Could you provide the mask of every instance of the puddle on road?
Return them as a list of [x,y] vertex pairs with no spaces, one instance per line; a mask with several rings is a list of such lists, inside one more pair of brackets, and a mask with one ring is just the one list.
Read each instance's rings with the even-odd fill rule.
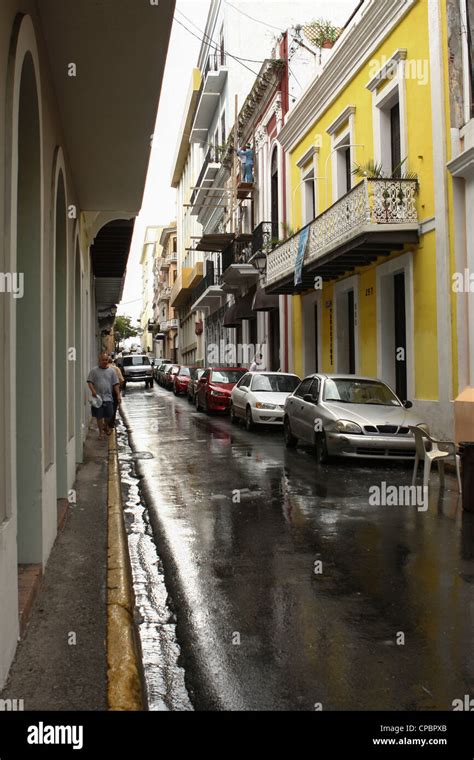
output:
[[143,452],[138,452],[141,456],[134,455],[129,445],[127,430],[121,420],[117,420],[117,438],[124,505],[124,514],[131,566],[135,601],[135,622],[139,635],[148,708],[152,711],[193,711],[185,685],[185,672],[179,665],[180,650],[176,636],[176,619],[171,607],[165,583],[163,569],[154,540],[146,506],[142,497],[135,468],[135,461],[143,457]]

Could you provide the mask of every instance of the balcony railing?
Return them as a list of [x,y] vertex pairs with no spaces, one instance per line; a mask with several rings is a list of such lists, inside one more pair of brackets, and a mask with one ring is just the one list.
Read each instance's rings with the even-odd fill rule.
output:
[[246,264],[252,255],[252,248],[251,243],[233,241],[230,245],[225,248],[222,254],[222,274],[233,264]]
[[215,146],[211,145],[208,150],[205,157],[196,183],[196,187],[191,196],[191,204],[195,203],[199,192],[209,189],[201,186],[206,175],[206,172],[210,164],[220,164],[219,156],[217,148]]
[[262,221],[254,230],[252,240],[252,255],[261,252],[268,253],[278,244],[279,232],[277,222],[267,221]]
[[171,329],[177,329],[179,323],[178,319],[169,319],[171,320],[162,321],[160,324],[160,332],[164,332]]
[[220,267],[214,266],[213,262],[207,261],[207,270],[205,276],[193,291],[192,298],[193,302],[197,301],[205,292],[209,287],[218,286],[220,285],[221,277]]
[[169,286],[165,286],[167,287],[162,287],[158,295],[158,300],[157,298],[158,303],[160,301],[167,300],[170,298],[171,292],[171,287]]
[[[309,234],[304,264],[312,263],[322,256],[366,229],[373,230],[380,225],[382,229],[389,225],[416,225],[418,221],[416,202],[418,184],[416,180],[390,179],[365,179],[309,224]],[[300,231],[270,252],[267,258],[267,285],[270,285],[294,271],[299,245]]]
[[217,72],[221,67],[226,65],[226,54],[222,51],[217,52],[209,55],[204,69],[204,80],[207,76],[210,71]]

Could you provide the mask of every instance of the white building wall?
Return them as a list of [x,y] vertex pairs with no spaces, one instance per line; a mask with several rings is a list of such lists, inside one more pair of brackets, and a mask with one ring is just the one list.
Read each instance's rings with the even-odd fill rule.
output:
[[[67,348],[75,346],[75,257],[77,234],[80,242],[80,297],[82,346],[78,348],[84,375],[96,361],[97,351],[96,317],[88,245],[66,150],[63,146],[63,134],[50,75],[50,64],[42,35],[36,0],[3,0],[0,9],[0,50],[4,51],[4,66],[0,68],[0,166],[0,228],[3,234],[0,249],[0,272],[17,272],[18,182],[27,182],[19,175],[19,118],[25,60],[32,60],[34,83],[39,106],[40,184],[40,203],[35,205],[40,231],[39,277],[25,282],[25,298],[33,294],[40,299],[39,319],[35,324],[23,323],[16,318],[20,303],[8,293],[0,294],[0,323],[3,345],[0,375],[0,689],[4,684],[15,650],[19,634],[18,605],[18,562],[46,565],[57,531],[57,496],[66,497],[67,491],[58,495],[56,486],[58,453],[53,445],[52,463],[45,460],[45,444],[51,431],[47,427],[51,419],[54,437],[56,418],[55,388],[56,363],[64,358],[56,356],[54,339],[56,323],[54,309],[49,308],[54,297],[55,245],[56,167],[63,173],[67,203],[77,208],[76,218],[66,217],[66,306],[65,315]],[[35,335],[35,355],[24,356],[25,362],[34,367],[31,391],[41,408],[39,441],[34,451],[25,454],[18,472],[16,458],[17,412],[26,399],[17,395],[16,363],[21,357],[26,334]],[[72,366],[65,363],[64,375],[67,386],[65,416],[67,423],[65,478],[67,490],[71,489],[75,478],[76,460],[82,456],[82,449],[89,413],[87,403],[76,404],[75,374]],[[33,529],[28,503],[21,505],[27,515],[20,529],[28,534],[28,549],[23,557],[19,556],[19,508],[17,495],[19,478],[28,478],[32,468],[41,472],[35,495],[39,504]],[[23,107],[22,125],[31,133],[31,141],[36,142],[34,125],[28,123],[25,114],[34,101],[32,97]],[[48,334],[54,337],[49,342],[41,338]],[[7,65],[7,53],[10,49],[11,55]]]

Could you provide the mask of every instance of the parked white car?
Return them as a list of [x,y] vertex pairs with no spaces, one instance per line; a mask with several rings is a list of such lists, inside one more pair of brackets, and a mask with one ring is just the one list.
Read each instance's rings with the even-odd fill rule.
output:
[[234,388],[231,395],[230,410],[231,422],[235,424],[242,418],[248,431],[258,424],[269,425],[279,425],[283,424],[285,403],[286,399],[297,388],[301,381],[299,377],[293,374],[276,372],[248,372],[241,379]]

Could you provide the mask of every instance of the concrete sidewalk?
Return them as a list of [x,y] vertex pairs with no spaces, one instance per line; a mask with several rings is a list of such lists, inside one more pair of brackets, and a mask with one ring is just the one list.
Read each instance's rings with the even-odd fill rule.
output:
[[107,443],[98,443],[96,429],[91,426],[85,447],[83,464],[79,467],[76,481],[77,503],[68,507],[66,523],[53,548],[45,571],[42,584],[32,608],[30,620],[25,636],[19,644],[6,687],[0,695],[3,699],[23,699],[25,710],[107,710],[106,611],[107,587],[107,509],[108,453]]

